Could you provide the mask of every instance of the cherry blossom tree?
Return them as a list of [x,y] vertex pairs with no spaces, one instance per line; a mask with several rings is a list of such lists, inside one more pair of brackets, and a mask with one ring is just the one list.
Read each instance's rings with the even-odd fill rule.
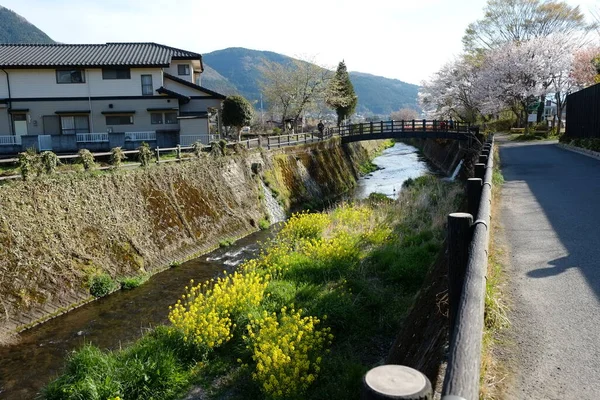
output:
[[452,118],[470,122],[474,122],[479,112],[479,105],[474,101],[473,94],[473,82],[478,72],[478,69],[473,61],[465,57],[461,57],[445,65],[428,81],[422,83],[418,96],[419,103],[428,118],[441,119],[447,119]]
[[600,46],[589,46],[576,51],[573,57],[572,77],[577,87],[581,89],[600,82]]

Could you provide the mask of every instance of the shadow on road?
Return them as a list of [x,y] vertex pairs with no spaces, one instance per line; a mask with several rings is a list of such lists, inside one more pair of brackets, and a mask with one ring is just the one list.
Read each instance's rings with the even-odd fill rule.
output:
[[527,276],[534,278],[544,278],[559,275],[563,273],[567,270],[573,268],[577,267],[570,262],[570,257],[562,257],[549,262],[547,263],[553,267],[541,268],[537,269],[527,272]]
[[[527,271],[527,265],[523,266],[527,276],[542,279],[562,274],[568,270],[576,268],[581,272],[596,295],[600,299],[600,175],[600,161],[562,149],[551,143],[529,144],[517,144],[509,143],[501,147],[502,170],[507,187],[525,183],[539,204],[527,204],[532,210],[525,210],[526,214],[543,212],[562,245],[567,250],[568,256],[553,259],[559,249],[546,247],[549,242],[544,242],[544,237],[540,237],[529,250],[537,256],[548,254],[547,267]],[[522,207],[525,203],[509,204],[509,207]],[[531,234],[542,228],[531,225]]]

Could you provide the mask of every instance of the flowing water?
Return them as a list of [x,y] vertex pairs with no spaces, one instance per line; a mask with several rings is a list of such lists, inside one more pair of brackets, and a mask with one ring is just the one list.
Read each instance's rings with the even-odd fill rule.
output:
[[[174,304],[183,293],[184,288],[190,281],[201,282],[221,274],[225,270],[231,273],[238,264],[257,255],[260,248],[260,244],[273,235],[275,230],[259,231],[240,240],[230,247],[220,249],[155,275],[146,284],[129,291],[119,291],[105,298],[100,299],[19,334],[19,344],[0,348],[0,399],[14,400],[33,399],[41,388],[60,373],[64,365],[65,356],[85,343],[92,343],[103,349],[116,349],[139,338],[147,328],[167,322],[168,306]],[[380,169],[359,180],[356,198],[366,198],[370,192],[379,192],[395,198],[405,179],[421,176],[429,171],[426,163],[413,147],[399,143],[385,151],[373,161]],[[265,186],[265,196],[272,221],[280,220],[285,217],[270,192]]]
[[410,178],[414,179],[430,172],[430,168],[424,158],[419,154],[417,149],[412,146],[401,143],[397,143],[393,146],[383,151],[381,155],[375,158],[373,162],[379,169],[360,179],[358,183],[358,187],[355,196],[358,199],[363,199],[368,197],[370,193],[377,192],[395,199],[398,195],[404,182]]

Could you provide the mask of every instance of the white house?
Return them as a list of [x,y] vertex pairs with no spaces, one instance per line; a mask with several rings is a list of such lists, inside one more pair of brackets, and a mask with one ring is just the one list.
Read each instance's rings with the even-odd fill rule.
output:
[[61,152],[75,151],[80,148],[97,150],[120,146],[132,148],[145,141],[154,146],[169,147],[179,144],[188,144],[209,134],[209,113],[220,109],[224,96],[201,86],[201,75],[203,71],[202,56],[196,53],[154,43],[109,43],[105,44],[0,44],[0,151],[5,153],[30,147]]

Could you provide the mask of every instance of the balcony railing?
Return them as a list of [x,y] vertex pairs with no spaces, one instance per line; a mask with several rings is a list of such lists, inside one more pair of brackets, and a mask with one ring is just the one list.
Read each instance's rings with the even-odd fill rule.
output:
[[78,133],[76,139],[77,143],[91,143],[108,142],[109,138],[107,133]]
[[156,132],[154,131],[148,131],[144,132],[125,132],[125,141],[156,141]]
[[7,136],[0,136],[0,145],[21,145],[21,136],[9,135]]

